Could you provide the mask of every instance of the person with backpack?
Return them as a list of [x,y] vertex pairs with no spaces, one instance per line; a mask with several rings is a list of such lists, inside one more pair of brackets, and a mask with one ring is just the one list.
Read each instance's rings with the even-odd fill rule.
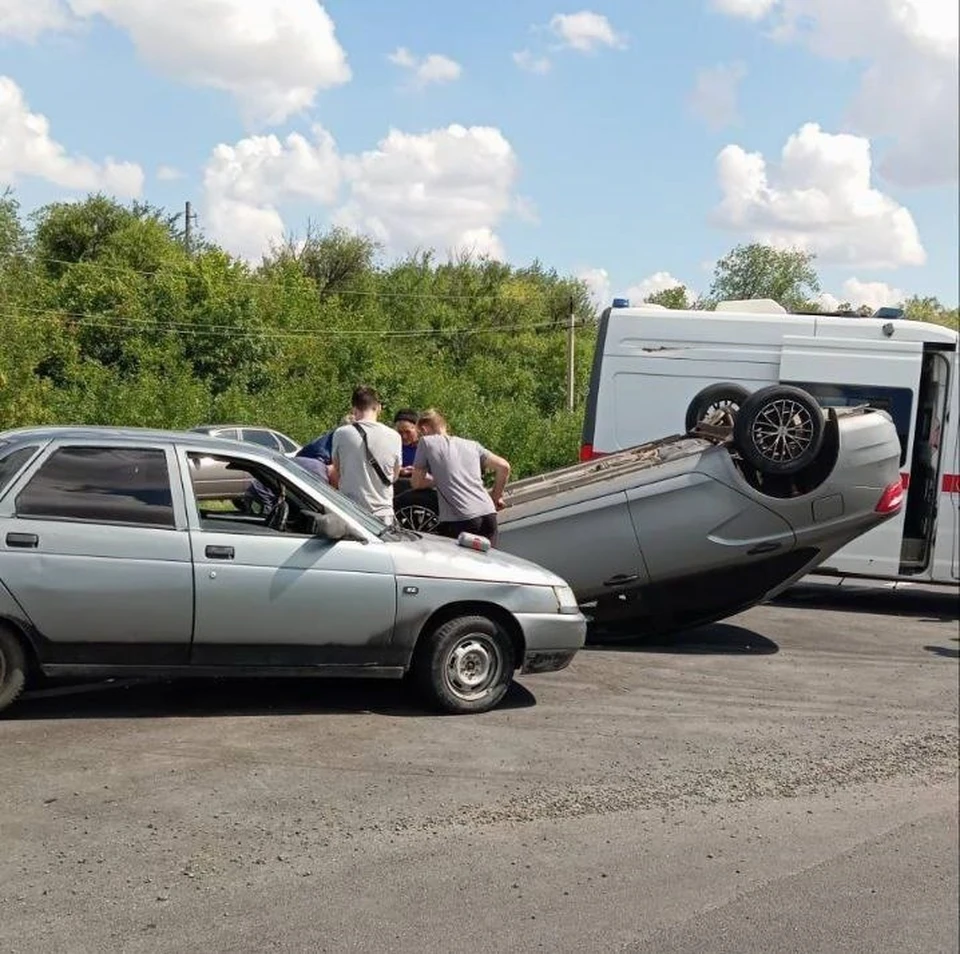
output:
[[337,428],[333,435],[328,476],[330,484],[387,525],[394,524],[393,496],[394,484],[400,472],[402,453],[401,436],[392,428],[378,421],[382,403],[375,389],[359,385],[353,392],[352,403],[353,422]]

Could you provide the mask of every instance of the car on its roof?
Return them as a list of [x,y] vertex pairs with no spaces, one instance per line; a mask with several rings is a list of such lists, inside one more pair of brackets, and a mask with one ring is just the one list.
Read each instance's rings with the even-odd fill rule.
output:
[[[386,526],[278,451],[195,433],[132,429],[48,427],[0,432],[0,710],[11,704],[34,675],[105,676],[289,675],[401,677],[410,672],[432,705],[449,712],[480,712],[497,705],[516,672],[549,672],[566,667],[584,642],[586,621],[563,578],[528,561],[497,551]],[[204,457],[271,489],[278,503],[263,515],[238,511],[227,496],[211,502],[195,490],[196,462]]]

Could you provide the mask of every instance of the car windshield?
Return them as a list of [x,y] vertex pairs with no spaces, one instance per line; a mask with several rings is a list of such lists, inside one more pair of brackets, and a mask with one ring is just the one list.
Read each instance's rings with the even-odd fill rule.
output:
[[321,497],[332,501],[353,520],[360,524],[369,532],[380,537],[388,529],[385,524],[308,470],[299,466],[279,453],[274,453],[269,455],[272,462],[277,469],[294,476],[313,490]]

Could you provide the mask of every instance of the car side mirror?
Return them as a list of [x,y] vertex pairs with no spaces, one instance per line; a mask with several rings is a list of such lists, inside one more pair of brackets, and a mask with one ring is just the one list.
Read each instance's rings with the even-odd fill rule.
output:
[[333,513],[306,512],[303,514],[312,520],[312,535],[333,541],[350,541],[363,542],[363,538],[357,535],[343,518]]

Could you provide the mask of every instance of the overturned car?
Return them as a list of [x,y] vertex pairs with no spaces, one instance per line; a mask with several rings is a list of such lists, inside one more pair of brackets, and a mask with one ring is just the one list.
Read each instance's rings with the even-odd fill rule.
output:
[[[900,447],[895,427],[886,413],[866,408],[824,410],[802,389],[777,384],[749,394],[737,385],[719,385],[703,390],[691,403],[687,418],[688,432],[510,484],[505,495],[506,509],[500,514],[500,548],[551,569],[570,583],[581,605],[605,636],[633,637],[721,619],[774,596],[846,544],[899,512],[903,497],[899,466]],[[400,522],[426,529],[434,513],[428,492],[399,495],[396,508]]]

